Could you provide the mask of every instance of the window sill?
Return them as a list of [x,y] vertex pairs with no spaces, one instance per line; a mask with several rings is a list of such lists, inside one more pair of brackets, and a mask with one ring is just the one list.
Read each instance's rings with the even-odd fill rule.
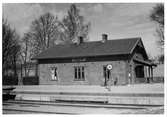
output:
[[59,80],[55,80],[51,79],[51,81],[57,81]]
[[74,81],[86,81],[84,80],[79,80],[75,79]]

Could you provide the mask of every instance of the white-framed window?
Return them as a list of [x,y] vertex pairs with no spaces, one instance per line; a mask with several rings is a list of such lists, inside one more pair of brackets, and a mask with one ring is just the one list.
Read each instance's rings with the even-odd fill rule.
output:
[[74,66],[74,80],[81,80],[81,81],[85,80],[85,70],[84,66]]
[[57,69],[57,67],[51,67],[51,80],[58,80]]

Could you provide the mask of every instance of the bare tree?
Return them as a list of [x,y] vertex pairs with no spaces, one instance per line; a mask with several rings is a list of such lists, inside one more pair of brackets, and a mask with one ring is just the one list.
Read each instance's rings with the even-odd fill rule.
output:
[[26,77],[29,73],[29,68],[30,66],[26,64],[29,62],[30,62],[33,55],[33,49],[32,51],[33,46],[32,48],[31,38],[31,34],[29,33],[25,33],[24,36],[21,41],[21,46],[22,44],[21,48],[20,55],[22,63],[20,63],[24,65],[22,66],[24,70],[24,74]]
[[[78,36],[83,36],[85,40],[87,40],[90,27],[90,23],[85,23],[84,20],[83,15],[82,17],[79,13],[79,9],[78,9],[75,4],[72,4],[68,12],[68,16],[64,17],[63,21],[59,21],[58,18],[49,13],[44,13],[46,14],[42,15],[37,19],[32,22],[30,29],[30,31],[25,34],[25,35],[29,36],[27,38],[31,44],[30,44],[32,47],[31,52],[32,50],[33,55],[36,55],[50,47],[54,46],[56,41],[59,41],[65,43],[70,43],[76,40]],[[25,53],[24,51],[24,56],[28,56]],[[24,48],[26,52],[27,49],[28,48]],[[24,42],[26,42],[25,40]]]
[[56,40],[58,39],[59,33],[57,32],[61,32],[58,29],[60,23],[57,18],[58,17],[54,17],[52,14],[48,13],[45,13],[38,18],[33,21],[31,25],[30,30],[26,33],[25,33],[23,38],[22,39],[21,44],[22,46],[21,53],[20,53],[23,66],[22,66],[24,70],[24,75],[27,76],[28,76],[29,72],[29,67],[31,67],[28,63],[32,62],[31,59],[34,55],[35,56],[41,52],[54,45]]
[[8,73],[7,73],[9,69],[12,69],[14,73],[14,76],[17,76],[16,65],[16,63],[18,59],[20,48],[20,44],[19,46],[18,39],[19,37],[15,30],[11,28],[6,19],[5,21],[3,18],[2,24],[2,28],[3,32],[2,30],[3,33],[2,33],[3,53],[3,76],[8,75]]
[[68,15],[64,17],[64,18],[62,22],[64,29],[64,34],[63,32],[64,36],[63,34],[64,40],[65,42],[69,42],[70,43],[74,41],[77,41],[77,37],[80,36],[81,36],[86,40],[88,40],[88,34],[90,30],[90,23],[85,23],[84,21],[84,17],[80,15],[80,11],[79,10],[76,6],[77,5],[73,4],[70,7],[69,11],[68,9]]
[[55,17],[51,14],[49,13],[47,13],[41,16],[37,19],[33,21],[30,29],[30,32],[28,32],[30,36],[29,36],[31,40],[32,45],[33,43],[33,47],[34,53],[35,55],[50,47],[54,45],[56,39],[56,35],[58,23],[57,17]]
[[156,30],[157,35],[159,38],[158,43],[163,50],[164,46],[164,5],[162,4],[157,4],[153,9],[151,15],[150,16],[151,20],[157,23],[158,25],[157,29]]

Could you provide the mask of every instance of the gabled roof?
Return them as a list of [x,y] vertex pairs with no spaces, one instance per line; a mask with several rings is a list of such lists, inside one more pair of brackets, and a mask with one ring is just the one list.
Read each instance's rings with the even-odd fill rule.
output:
[[117,55],[127,54],[131,54],[136,46],[137,46],[138,42],[141,41],[141,38],[139,37],[135,38],[128,38],[124,39],[108,40],[104,43],[103,43],[100,41],[84,42],[78,45],[76,44],[71,44],[57,45],[53,47],[48,49],[45,51],[41,53],[32,59],[49,59],[62,58],[66,58],[83,57],[100,56]]

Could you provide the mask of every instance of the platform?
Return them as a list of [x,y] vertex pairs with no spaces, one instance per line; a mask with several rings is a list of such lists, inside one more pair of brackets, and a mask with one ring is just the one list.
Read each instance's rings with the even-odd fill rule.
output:
[[11,93],[16,94],[16,100],[26,100],[47,101],[61,101],[59,100],[66,101],[89,101],[102,102],[114,104],[130,104],[151,105],[164,105],[164,85],[160,83],[156,83],[158,84],[138,84],[126,86],[111,86],[109,91],[109,89],[108,88],[100,86],[96,86],[78,85],[69,85],[65,86],[57,85],[48,85],[28,86],[16,86],[16,89]]

